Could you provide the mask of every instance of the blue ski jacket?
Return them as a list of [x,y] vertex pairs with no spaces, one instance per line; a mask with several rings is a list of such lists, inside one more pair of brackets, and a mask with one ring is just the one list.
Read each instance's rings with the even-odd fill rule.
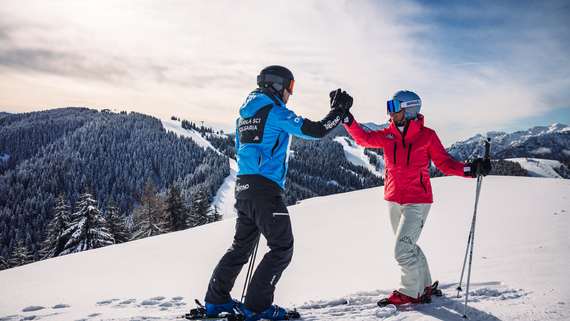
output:
[[[315,139],[322,138],[339,124],[343,115],[342,111],[334,109],[322,120],[318,122],[314,122],[297,115],[286,106],[281,99],[267,90],[257,89],[250,94],[240,108],[240,116],[236,122],[236,153],[238,168],[238,182],[240,176],[249,175],[260,175],[276,183],[282,190],[285,186],[291,139],[291,135],[304,139]],[[240,185],[236,184],[236,193],[240,191]]]

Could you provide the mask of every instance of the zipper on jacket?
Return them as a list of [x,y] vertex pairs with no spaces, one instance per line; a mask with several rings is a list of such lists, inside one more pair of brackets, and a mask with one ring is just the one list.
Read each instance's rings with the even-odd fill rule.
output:
[[258,158],[258,166],[260,166],[262,161],[262,155],[260,154]]
[[425,193],[427,193],[427,190],[423,182],[423,176],[421,172],[420,174],[420,183]]
[[279,139],[278,137],[271,151],[271,156],[273,156],[275,151],[279,144]]
[[397,148],[397,144],[398,143],[394,142],[394,151],[393,162],[395,166],[396,163],[396,156]]
[[404,150],[406,148],[405,137],[406,136],[409,125],[409,122],[407,122],[402,133],[402,142]]
[[412,146],[411,142],[408,146],[407,162],[407,166],[409,166],[410,161],[410,157]]

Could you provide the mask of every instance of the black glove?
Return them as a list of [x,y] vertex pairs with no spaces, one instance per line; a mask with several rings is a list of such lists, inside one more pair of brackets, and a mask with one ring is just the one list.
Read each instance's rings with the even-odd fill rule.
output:
[[348,112],[351,107],[353,103],[353,99],[346,91],[342,91],[339,87],[339,89],[331,91],[329,95],[330,97],[330,107],[333,109],[339,109],[345,112]]
[[343,116],[342,121],[342,123],[348,125],[349,127],[353,123],[354,119],[353,115],[349,112],[348,112]]
[[486,159],[478,158],[470,162],[467,162],[466,165],[470,167],[470,170],[465,173],[468,176],[474,177],[474,178],[478,176],[476,175],[487,176],[490,172],[492,168],[492,167],[490,159]]

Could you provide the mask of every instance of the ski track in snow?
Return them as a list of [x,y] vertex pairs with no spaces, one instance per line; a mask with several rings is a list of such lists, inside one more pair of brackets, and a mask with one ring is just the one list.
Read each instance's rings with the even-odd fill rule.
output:
[[[381,298],[391,294],[386,290],[364,291],[355,293],[346,297],[331,300],[315,301],[310,301],[296,307],[302,316],[301,321],[326,320],[356,320],[360,321],[377,320],[388,320],[392,321],[409,320],[463,320],[464,302],[464,297],[457,298],[456,284],[452,283],[440,286],[444,294],[444,297],[434,297],[432,303],[399,307],[395,312],[389,309],[378,308],[376,302]],[[547,319],[564,320],[566,315],[564,311],[550,310],[539,310],[530,305],[524,309],[525,299],[530,293],[521,289],[514,289],[506,286],[499,282],[485,282],[471,285],[467,313],[469,320],[480,321],[497,321],[505,318],[523,320],[540,320]],[[94,311],[85,312],[85,317],[75,320],[105,320],[124,321],[147,320],[176,320],[189,310],[182,297],[168,298],[161,296],[141,300],[117,298],[96,302]],[[0,317],[0,321],[33,320],[65,320],[65,310],[73,308],[62,304],[66,308],[59,311],[53,311],[58,307],[46,308],[37,306],[28,307],[29,311],[19,314]],[[497,316],[485,311],[486,307],[495,305],[515,306],[520,315]],[[131,316],[125,317],[116,317],[116,309],[129,309]],[[561,302],[557,302],[561,308],[565,305]]]

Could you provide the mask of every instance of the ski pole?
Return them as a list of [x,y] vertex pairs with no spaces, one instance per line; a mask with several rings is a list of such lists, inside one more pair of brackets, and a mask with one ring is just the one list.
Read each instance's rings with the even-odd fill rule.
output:
[[476,222],[476,212],[481,186],[482,181],[482,177],[478,175],[477,182],[475,209],[473,218],[472,229],[471,240],[469,252],[469,260],[467,277],[466,286],[465,298],[464,309],[464,313],[463,317],[467,319],[467,310],[469,293],[471,273],[472,267],[472,262],[474,245],[474,241]]
[[[470,243],[468,240],[468,248],[470,244],[469,255],[469,264],[467,276],[466,289],[465,301],[463,318],[467,318],[467,311],[469,291],[471,274],[472,266],[472,262],[474,245],[474,241],[476,222],[476,217],[479,199],[482,183],[483,177],[480,173],[478,167],[478,172],[476,173],[477,179],[476,194],[474,210],[471,229],[470,234]],[[490,138],[485,139],[485,151],[484,160],[490,160]]]
[[[475,215],[474,215],[471,222],[466,248],[464,256],[463,264],[462,266],[460,279],[458,285],[459,286],[455,289],[458,291],[457,294],[457,298],[461,297],[460,296],[460,292],[463,291],[462,287],[465,269],[470,248],[471,248],[471,243],[473,239],[473,233],[475,222]],[[477,175],[476,194],[476,199],[477,199],[479,192],[480,186],[480,182],[479,177],[477,172],[476,177]]]
[[[457,298],[461,297],[460,296],[460,292],[463,290],[461,285],[462,285],[464,274],[466,264],[469,251],[471,244],[473,233],[473,229],[474,223],[472,218],[472,220],[471,225],[468,237],[467,244],[465,252],[463,264],[462,266],[460,280],[456,289],[457,291]],[[477,189],[479,186],[479,182],[477,182]]]
[[257,251],[259,246],[260,236],[259,237],[258,235],[256,244],[252,253],[250,256],[249,264],[248,269],[245,280],[244,285],[242,292],[241,300],[240,300],[243,304],[245,297],[247,288],[248,288],[250,282],[253,275],[253,271],[255,263]]

